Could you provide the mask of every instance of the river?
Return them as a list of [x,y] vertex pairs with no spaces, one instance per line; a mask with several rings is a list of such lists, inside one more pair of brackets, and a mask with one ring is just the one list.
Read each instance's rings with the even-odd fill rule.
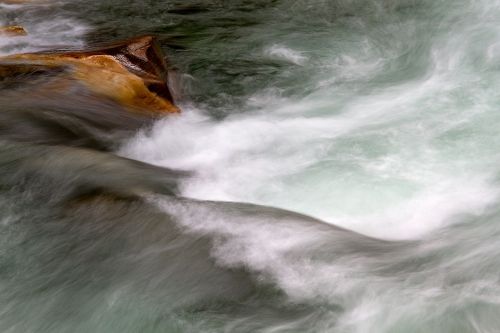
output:
[[[126,127],[136,119],[113,119],[113,108],[74,95],[62,106],[46,100],[42,108],[77,118],[59,126],[76,126],[84,112],[97,119],[103,111],[108,122],[124,127],[113,135],[98,126],[89,132],[108,146],[107,152],[92,150],[61,130],[42,126],[33,115],[18,117],[19,99],[27,98],[30,110],[41,106],[26,95],[8,95],[0,100],[9,115],[0,119],[0,332],[260,332],[419,333],[498,332],[500,328],[500,150],[500,0],[322,0],[44,1],[33,4],[0,5],[0,23],[25,25],[29,36],[13,38],[0,37],[0,54],[73,48],[145,34],[157,34],[170,66],[182,114],[163,118],[137,131]],[[74,199],[76,191],[95,187],[125,194],[114,199],[105,194],[89,200]]]

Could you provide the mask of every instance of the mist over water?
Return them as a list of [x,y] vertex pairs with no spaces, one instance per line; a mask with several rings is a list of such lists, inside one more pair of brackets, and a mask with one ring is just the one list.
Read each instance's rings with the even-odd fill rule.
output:
[[[50,46],[70,48],[143,33],[157,33],[175,76],[182,114],[161,119],[151,125],[134,130],[141,120],[131,116],[112,117],[117,106],[85,100],[85,95],[65,96],[65,103],[54,107],[54,101],[42,100],[43,114],[33,111],[38,102],[28,98],[23,105],[4,96],[0,101],[5,111],[0,129],[0,331],[12,332],[497,332],[500,326],[500,247],[497,240],[500,235],[500,152],[500,112],[500,1],[373,1],[369,0],[225,1],[65,1],[49,5],[1,6],[1,24],[22,24],[35,33],[16,39],[0,38],[0,54],[43,50]],[[22,137],[6,129],[21,125],[28,119],[32,135]],[[67,134],[66,127],[87,128],[85,140]],[[69,118],[53,131],[45,123],[64,114]],[[104,123],[96,124],[91,121],[101,110]],[[107,128],[119,128],[115,136],[108,136]]]

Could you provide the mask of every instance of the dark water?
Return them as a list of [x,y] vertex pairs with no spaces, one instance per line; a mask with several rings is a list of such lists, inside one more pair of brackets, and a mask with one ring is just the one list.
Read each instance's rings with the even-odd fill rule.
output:
[[42,88],[56,73],[41,73],[0,80],[0,332],[499,332],[500,256],[499,168],[500,42],[500,4],[495,1],[334,0],[258,1],[108,1],[52,1],[21,5],[0,5],[0,24],[23,24],[30,34],[26,37],[0,38],[0,53],[8,54],[38,50],[69,49],[146,34],[157,34],[172,72],[174,94],[184,113],[154,121],[99,98],[74,81],[71,89],[56,93]]

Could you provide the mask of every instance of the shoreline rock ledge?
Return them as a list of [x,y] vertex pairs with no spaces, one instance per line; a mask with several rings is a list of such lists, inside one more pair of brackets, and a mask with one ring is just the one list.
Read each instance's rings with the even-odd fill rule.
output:
[[168,83],[168,68],[158,42],[154,36],[142,36],[136,38],[79,51],[60,51],[17,54],[0,57],[0,81],[4,80],[25,81],[32,74],[39,79],[40,73],[48,73],[44,89],[56,91],[71,89],[77,83],[93,94],[110,99],[134,111],[156,115],[181,112],[175,104]]

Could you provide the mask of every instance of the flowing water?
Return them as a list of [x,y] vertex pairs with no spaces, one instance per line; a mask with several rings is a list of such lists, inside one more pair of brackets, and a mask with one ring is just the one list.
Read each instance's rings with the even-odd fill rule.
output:
[[0,332],[423,332],[500,332],[500,126],[500,0],[313,0],[60,1],[0,6],[0,23],[25,25],[28,37],[0,38],[1,54],[74,47],[150,33],[158,35],[174,75],[176,99],[184,112],[149,124],[107,102],[93,100],[79,90],[56,99],[30,94],[30,88],[0,93]]

